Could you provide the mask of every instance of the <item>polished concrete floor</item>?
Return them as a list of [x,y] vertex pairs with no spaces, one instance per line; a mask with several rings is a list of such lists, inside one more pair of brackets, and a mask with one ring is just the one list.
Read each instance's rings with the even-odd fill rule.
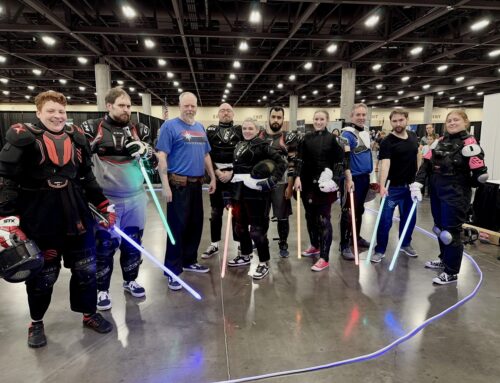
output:
[[[29,317],[24,286],[1,282],[0,297],[0,382],[170,382],[201,383],[219,381],[324,364],[374,352],[410,331],[426,319],[442,311],[470,293],[478,282],[478,275],[469,262],[464,259],[458,285],[433,286],[431,280],[435,272],[423,268],[425,261],[435,257],[437,242],[415,232],[413,243],[420,256],[413,260],[402,254],[393,273],[387,270],[396,243],[394,226],[387,258],[377,265],[355,264],[338,258],[338,205],[333,206],[334,235],[330,268],[320,273],[311,272],[312,259],[296,257],[296,216],[292,216],[290,242],[292,254],[288,259],[279,259],[276,240],[271,243],[271,274],[265,279],[256,283],[248,276],[256,266],[228,270],[225,278],[220,280],[220,255],[202,263],[212,268],[209,274],[184,273],[182,277],[204,297],[198,302],[184,290],[177,292],[169,291],[163,274],[148,259],[144,261],[138,281],[148,290],[146,299],[135,299],[122,291],[120,273],[115,269],[111,290],[114,308],[104,314],[116,327],[110,334],[100,335],[82,327],[80,315],[69,311],[68,294],[68,271],[63,271],[55,288],[52,304],[45,318],[48,345],[41,349],[29,349],[26,344]],[[316,372],[264,380],[279,383],[318,382],[422,383],[435,382],[500,382],[500,274],[500,247],[478,244],[466,247],[484,272],[484,284],[475,298],[425,329],[409,341],[380,357],[369,361]],[[164,232],[151,202],[144,246],[162,260],[164,251]],[[424,199],[418,211],[418,224],[427,229],[431,227],[429,201]],[[209,201],[204,193],[205,229],[199,253],[209,244]],[[370,239],[375,215],[366,213],[362,233],[365,238]],[[303,219],[302,247],[309,245]],[[276,224],[272,223],[269,238],[276,237]],[[236,255],[236,244],[230,243],[230,255]],[[368,205],[376,209],[377,202]]]

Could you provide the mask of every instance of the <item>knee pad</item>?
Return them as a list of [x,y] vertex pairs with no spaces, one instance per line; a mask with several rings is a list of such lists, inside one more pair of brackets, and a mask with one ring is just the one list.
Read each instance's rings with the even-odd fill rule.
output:
[[439,228],[435,225],[434,225],[432,229],[432,231],[433,231],[435,235],[439,237],[441,233],[441,229]]
[[453,231],[444,230],[440,232],[439,237],[439,238],[444,245],[450,245],[456,238],[456,233]]
[[109,232],[102,230],[98,230],[95,235],[96,241],[96,251],[99,257],[112,257],[119,246],[119,242],[117,238],[112,238]]
[[74,276],[77,278],[80,285],[86,285],[86,286],[94,284],[96,279],[96,255],[92,249],[83,249],[83,250],[72,252],[71,254],[74,260],[72,267]]
[[25,282],[29,285],[33,287],[36,292],[43,292],[52,289],[58,277],[61,267],[59,262],[55,262],[51,263],[46,263],[43,268],[34,279]]

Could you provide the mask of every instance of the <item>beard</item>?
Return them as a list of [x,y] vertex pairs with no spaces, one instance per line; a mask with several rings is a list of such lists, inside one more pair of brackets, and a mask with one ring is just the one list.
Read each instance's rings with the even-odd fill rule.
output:
[[273,132],[277,132],[282,128],[282,124],[274,123],[272,124],[270,124],[270,128]]

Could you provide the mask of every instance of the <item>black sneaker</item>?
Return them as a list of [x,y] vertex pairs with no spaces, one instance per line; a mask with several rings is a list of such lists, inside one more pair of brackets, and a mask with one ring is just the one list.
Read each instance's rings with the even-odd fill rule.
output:
[[113,327],[112,323],[108,321],[99,313],[95,313],[88,317],[84,316],[83,323],[84,326],[94,330],[99,333],[108,333],[112,331]]
[[228,261],[227,264],[230,267],[248,266],[251,262],[251,260],[250,256],[239,255],[237,256],[231,260]]
[[269,266],[266,264],[262,264],[264,265],[258,265],[257,269],[256,270],[252,276],[253,279],[260,280],[267,276],[269,272]]
[[168,287],[170,290],[177,291],[182,289],[182,285],[171,277],[169,275],[168,277]]
[[283,258],[288,258],[289,256],[288,245],[286,241],[279,241],[280,256]]
[[28,346],[31,348],[38,348],[46,346],[47,342],[46,337],[44,331],[44,325],[42,321],[37,322],[32,322],[29,328],[28,333]]
[[205,273],[209,272],[210,269],[209,268],[204,266],[197,263],[191,265],[183,267],[183,271],[201,273]]
[[204,259],[208,259],[212,257],[214,255],[218,254],[219,250],[218,246],[210,245],[209,246],[201,255],[201,258]]
[[440,260],[442,259],[436,259],[438,260],[434,260],[425,262],[425,268],[436,269],[440,269],[445,267],[444,263]]
[[357,241],[358,248],[369,248],[370,246],[370,242],[361,237],[359,237]]
[[448,274],[445,272],[440,273],[437,277],[433,278],[433,283],[443,285],[452,283],[456,283],[458,279],[458,275],[456,274]]

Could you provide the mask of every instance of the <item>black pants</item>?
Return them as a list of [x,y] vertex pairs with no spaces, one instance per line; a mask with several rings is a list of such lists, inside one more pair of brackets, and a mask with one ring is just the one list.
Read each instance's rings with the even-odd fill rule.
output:
[[[364,204],[369,189],[370,181],[369,174],[364,174],[360,175],[352,176],[354,183],[354,203],[356,227],[357,235],[359,238],[362,221],[362,216],[364,212]],[[352,228],[350,208],[350,197],[349,192],[345,190],[345,180],[340,187],[341,193],[341,200],[343,204],[341,216],[340,229],[340,246],[342,250],[348,247],[352,236]]]
[[452,242],[446,245],[438,238],[440,250],[440,257],[445,266],[444,271],[449,274],[458,274],[460,270],[464,247],[461,238],[462,225],[466,222],[471,198],[471,189],[467,184],[467,180],[463,177],[444,177],[438,174],[431,175],[430,183],[431,189],[431,208],[435,226],[442,231],[447,231],[451,234]]
[[[231,197],[231,184],[221,182],[217,180],[216,187],[216,191],[210,195],[211,215],[210,222],[211,238],[211,242],[219,242],[221,239],[221,235],[223,216],[226,201],[230,201]],[[233,229],[234,231],[234,224]]]
[[245,199],[233,202],[233,212],[235,225],[235,231],[240,241],[242,255],[248,255],[252,253],[252,239],[256,247],[260,262],[266,262],[270,260],[269,243],[267,233],[269,226],[269,210],[270,198],[269,193],[263,193],[262,199]]
[[203,223],[203,217],[202,186],[200,182],[188,182],[186,186],[178,186],[171,183],[172,197],[172,202],[168,203],[167,208],[167,219],[176,243],[174,246],[168,238],[167,242],[165,260],[164,265],[177,275],[181,274],[184,267],[197,263],[197,255],[202,233]]
[[96,275],[96,258],[94,246],[95,242],[92,228],[80,236],[59,236],[39,238],[32,237],[42,251],[45,261],[43,269],[34,277],[26,281],[26,287],[31,318],[35,320],[41,320],[50,305],[53,287],[58,277],[61,266],[61,259],[65,260],[63,265],[71,270],[70,287],[70,306],[72,311],[84,313],[94,313],[96,309],[97,298]]
[[309,234],[311,245],[316,248],[320,249],[320,257],[329,262],[329,254],[332,241],[331,207],[334,199],[330,202],[319,204],[315,204],[309,201],[313,200],[304,192],[302,200],[305,209],[305,213],[307,228]]

